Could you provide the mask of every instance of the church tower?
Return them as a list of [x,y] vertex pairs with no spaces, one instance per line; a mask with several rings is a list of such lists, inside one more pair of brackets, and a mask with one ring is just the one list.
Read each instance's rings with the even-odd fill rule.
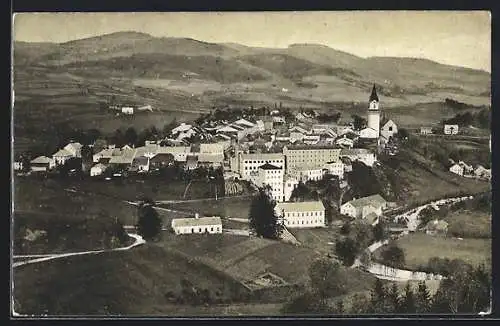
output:
[[367,117],[367,127],[375,130],[377,134],[377,138],[379,137],[380,133],[380,120],[379,99],[376,90],[375,84],[374,83],[372,90],[372,92],[369,99],[369,105]]

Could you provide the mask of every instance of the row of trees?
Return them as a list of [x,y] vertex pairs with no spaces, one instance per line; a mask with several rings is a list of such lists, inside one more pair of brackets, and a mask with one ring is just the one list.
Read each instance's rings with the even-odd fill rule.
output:
[[466,127],[471,126],[475,126],[486,129],[490,128],[491,116],[491,110],[487,109],[483,109],[478,112],[472,113],[470,112],[458,113],[453,117],[449,119],[444,119],[441,124],[456,124],[460,126],[464,126]]
[[283,313],[302,314],[417,314],[440,313],[478,313],[482,311],[486,311],[490,308],[491,274],[482,266],[474,267],[467,265],[460,269],[454,270],[449,278],[443,280],[433,296],[425,281],[418,282],[416,288],[408,281],[403,290],[400,289],[396,282],[387,283],[377,278],[369,295],[355,294],[349,300],[352,304],[346,307],[343,299],[339,300],[332,306],[327,300],[347,293],[346,285],[349,274],[337,263],[331,260],[321,259],[312,264],[309,271],[310,283],[306,291],[288,302],[283,308]]

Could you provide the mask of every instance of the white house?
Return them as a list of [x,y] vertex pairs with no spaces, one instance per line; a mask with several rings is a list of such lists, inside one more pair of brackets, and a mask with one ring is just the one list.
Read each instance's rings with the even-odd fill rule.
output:
[[174,156],[174,160],[178,162],[185,162],[187,158],[187,155],[191,153],[191,147],[189,146],[159,146],[156,153],[159,154],[171,154]]
[[73,142],[68,144],[63,148],[67,151],[74,157],[76,157],[80,158],[81,156],[81,150],[83,146],[83,145],[77,142]]
[[382,215],[383,210],[387,207],[387,203],[385,199],[378,194],[369,196],[357,199],[355,199],[341,205],[340,210],[340,214],[350,216],[354,218],[364,218],[371,213],[374,213],[378,216]]
[[74,156],[68,151],[64,149],[61,149],[52,155],[52,157],[56,165],[64,165],[66,162],[68,160]]
[[318,143],[320,140],[320,135],[310,134],[304,135],[302,142],[304,142],[304,144],[313,145],[318,144]]
[[107,166],[101,163],[98,163],[91,168],[90,172],[90,176],[98,176],[102,175],[105,171],[107,167]]
[[341,147],[346,148],[353,148],[354,144],[354,141],[351,139],[347,137],[344,137],[345,135],[341,137],[336,139],[335,142],[335,144]]
[[449,124],[445,124],[444,127],[444,134],[449,135],[453,135],[458,134],[459,128],[460,127],[456,124],[453,125]]
[[303,140],[306,133],[304,133],[297,131],[292,131],[291,130],[289,139],[291,143],[294,143],[298,141],[302,141]]
[[305,228],[322,227],[326,226],[325,207],[321,201],[309,201],[305,202],[285,202],[277,203],[275,207],[275,211],[277,215],[283,218],[284,225],[288,228]]
[[368,139],[375,139],[379,137],[378,131],[372,128],[367,127],[367,128],[362,129],[359,133],[359,137],[361,138]]
[[175,234],[179,235],[182,234],[193,234],[198,233],[215,234],[222,233],[222,223],[221,218],[217,216],[205,217],[200,217],[196,213],[194,218],[177,218],[172,220],[171,226]]
[[388,120],[381,128],[380,132],[381,136],[385,137],[386,139],[390,139],[393,135],[397,134],[398,130],[397,126],[394,122],[393,120]]
[[40,172],[38,171],[44,172],[48,171],[56,166],[54,159],[44,156],[40,156],[30,161],[30,167],[31,171],[36,172]]
[[458,175],[463,176],[464,174],[464,167],[462,165],[458,164],[453,164],[449,169],[449,171]]
[[334,175],[339,177],[339,179],[343,179],[344,175],[344,163],[340,160],[336,161],[328,162],[322,167],[327,170],[329,174]]
[[491,169],[487,169],[480,165],[478,165],[476,169],[474,171],[475,176],[481,178],[489,180],[491,179]]
[[423,135],[433,134],[433,132],[432,127],[429,127],[424,126],[420,127],[420,134]]
[[314,167],[316,168],[309,167],[311,168],[303,168],[297,171],[296,175],[302,182],[311,181],[318,181],[322,179],[323,177],[324,171],[323,173],[323,168],[319,167]]
[[123,107],[122,106],[121,111],[123,114],[132,115],[134,114],[134,108],[132,107]]
[[270,194],[272,198],[277,202],[283,201],[283,194],[284,172],[284,167],[277,166],[267,163],[266,163],[258,167],[258,176],[256,182],[257,186],[261,187],[270,186]]

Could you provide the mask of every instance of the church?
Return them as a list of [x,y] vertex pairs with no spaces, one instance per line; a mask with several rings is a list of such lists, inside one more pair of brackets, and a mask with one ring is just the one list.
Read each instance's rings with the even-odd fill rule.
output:
[[381,120],[381,112],[379,102],[379,98],[377,93],[375,84],[374,83],[372,90],[369,100],[369,104],[367,112],[367,127],[359,131],[359,135],[360,139],[365,140],[371,140],[376,141],[379,147],[384,147],[391,137],[396,134],[398,130],[397,126],[394,121],[385,118],[385,114]]

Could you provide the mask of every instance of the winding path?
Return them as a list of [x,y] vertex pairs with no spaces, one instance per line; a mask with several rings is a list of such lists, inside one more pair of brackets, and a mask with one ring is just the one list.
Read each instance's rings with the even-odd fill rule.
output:
[[[412,280],[416,281],[427,280],[440,280],[444,278],[442,275],[422,272],[399,269],[388,266],[378,263],[370,262],[368,266],[361,262],[361,255],[356,258],[354,263],[351,268],[361,267],[379,279],[404,282]],[[400,233],[399,237],[406,235],[410,231],[416,231],[420,222],[419,215],[423,209],[429,206],[433,207],[435,209],[439,209],[439,206],[458,202],[473,198],[473,196],[463,196],[461,197],[445,198],[428,203],[399,214],[394,217],[394,222],[401,218],[406,218],[408,222],[406,228]],[[376,242],[369,246],[364,252],[372,253],[381,247],[388,244],[389,240],[378,242]]]
[[111,249],[96,250],[90,251],[76,252],[59,254],[39,255],[27,255],[13,256],[13,258],[22,258],[41,257],[37,258],[19,262],[14,262],[12,266],[14,268],[25,265],[30,264],[53,260],[62,258],[67,257],[92,254],[97,254],[105,252],[118,251],[122,251],[129,250],[133,248],[141,245],[145,243],[145,240],[140,235],[132,233],[126,233],[131,237],[135,239],[134,243],[128,246]]

